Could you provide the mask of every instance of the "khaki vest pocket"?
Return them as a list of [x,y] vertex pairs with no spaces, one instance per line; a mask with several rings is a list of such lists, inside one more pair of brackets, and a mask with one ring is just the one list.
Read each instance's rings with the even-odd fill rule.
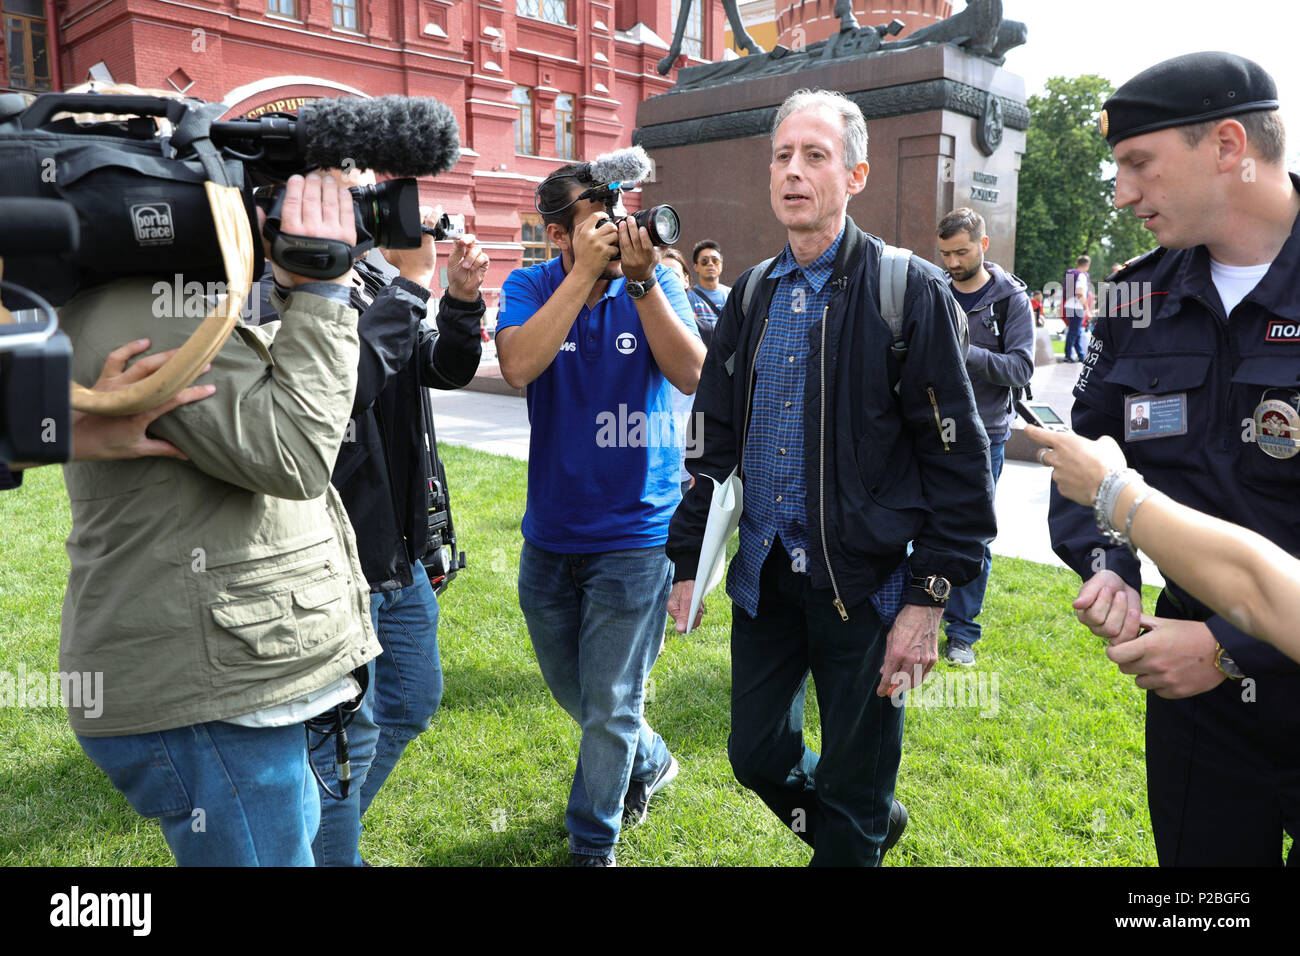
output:
[[352,621],[352,616],[344,601],[348,593],[346,578],[341,574],[336,574],[331,577],[298,587],[293,590],[294,615],[303,648],[311,648],[347,630]]
[[221,630],[217,636],[219,641],[215,657],[222,665],[237,666],[261,660],[275,660],[295,657],[300,649],[288,594],[277,594],[215,605],[211,609],[213,618]]

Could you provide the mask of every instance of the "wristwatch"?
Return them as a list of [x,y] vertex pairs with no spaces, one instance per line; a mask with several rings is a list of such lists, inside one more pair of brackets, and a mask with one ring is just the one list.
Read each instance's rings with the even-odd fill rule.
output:
[[645,280],[626,279],[626,283],[628,294],[634,299],[639,299],[646,295],[657,283],[657,276],[652,272],[650,276]]
[[1229,679],[1242,680],[1246,675],[1230,656],[1226,652],[1222,645],[1216,643],[1217,650],[1215,660],[1215,667]]
[[946,604],[952,589],[951,583],[944,577],[937,575],[931,575],[927,577],[913,577],[910,587],[923,593],[931,603],[937,606],[942,606]]

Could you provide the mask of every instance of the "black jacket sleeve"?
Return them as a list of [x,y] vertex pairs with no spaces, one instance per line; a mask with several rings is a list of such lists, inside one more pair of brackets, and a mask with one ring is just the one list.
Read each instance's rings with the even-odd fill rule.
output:
[[409,361],[416,344],[416,338],[420,324],[426,315],[429,290],[412,281],[398,277],[378,292],[369,307],[360,314],[358,325],[360,352],[357,389],[352,414],[354,418],[370,407],[392,379]]
[[1034,325],[1028,298],[1023,292],[1018,292],[1009,297],[1002,340],[1005,351],[1001,353],[974,345],[969,347],[966,364],[969,372],[995,385],[1022,388],[1029,384],[1033,374]]
[[1257,639],[1242,631],[1223,617],[1216,615],[1205,622],[1216,640],[1247,676],[1255,677],[1273,674],[1300,675],[1300,665],[1273,646]]
[[[1127,584],[1141,591],[1140,563],[1125,547],[1109,545],[1097,529],[1092,508],[1077,504],[1062,496],[1053,483],[1050,496],[1049,523],[1052,546],[1057,555],[1085,581],[1102,570],[1115,571]],[[1096,439],[1105,434],[1109,435],[1123,448],[1123,423],[1120,417],[1107,410],[1124,408],[1122,389],[1105,379],[1114,366],[1115,350],[1107,319],[1094,323],[1089,349],[1074,390],[1075,401],[1071,413],[1071,424],[1074,431],[1085,438]]]
[[472,381],[480,363],[482,348],[480,333],[480,320],[487,308],[481,296],[473,303],[460,301],[449,294],[443,294],[436,317],[436,329],[425,328],[421,330],[418,345],[418,365],[422,386],[447,390],[463,388]]
[[[909,349],[900,371],[899,405],[906,427],[911,434],[928,514],[914,541],[909,563],[915,576],[943,575],[955,586],[974,580],[982,567],[984,545],[997,534],[988,438],[978,414],[956,329],[965,317],[941,280],[913,266],[910,271],[903,323]],[[921,600],[909,591],[908,600]]]
[[[707,476],[721,482],[737,466],[739,431],[743,424],[734,421],[735,389],[747,386],[727,371],[726,363],[736,352],[740,339],[740,306],[745,282],[762,278],[750,270],[737,283],[728,297],[713,333],[694,398],[691,419],[694,440],[699,442],[700,456],[686,459],[686,469],[697,480],[684,496],[670,523],[666,552],[674,564],[674,582],[695,579],[704,533],[715,485]],[[743,362],[735,361],[732,369],[744,366]]]

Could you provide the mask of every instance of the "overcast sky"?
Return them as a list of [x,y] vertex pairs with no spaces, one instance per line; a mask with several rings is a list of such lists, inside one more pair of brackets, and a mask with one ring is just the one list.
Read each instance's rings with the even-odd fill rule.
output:
[[[1300,37],[1298,33],[1300,5],[1294,0],[1259,0],[1237,4],[1218,0],[1084,0],[1003,0],[1005,18],[1026,22],[1029,32],[1028,44],[1010,51],[1004,67],[1024,77],[1028,96],[1040,91],[1048,76],[1099,73],[1117,86],[1147,67],[1173,56],[1205,50],[1225,50],[1254,60],[1272,75],[1278,86],[1281,112],[1288,131],[1288,153],[1294,157],[1300,150]],[[954,11],[965,7],[963,0],[954,0]]]

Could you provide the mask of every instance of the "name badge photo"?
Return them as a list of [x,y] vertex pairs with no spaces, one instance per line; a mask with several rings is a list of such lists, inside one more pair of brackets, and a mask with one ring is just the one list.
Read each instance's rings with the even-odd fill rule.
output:
[[1125,442],[1141,441],[1156,438],[1183,435],[1188,432],[1186,392],[1163,395],[1128,395],[1125,400],[1125,419],[1124,438]]

